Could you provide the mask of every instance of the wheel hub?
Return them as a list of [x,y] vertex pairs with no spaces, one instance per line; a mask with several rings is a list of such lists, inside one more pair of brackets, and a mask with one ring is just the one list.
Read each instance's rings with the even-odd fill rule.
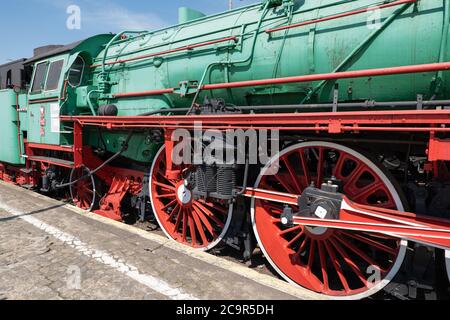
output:
[[[322,189],[317,189],[313,187],[306,188],[299,199],[299,210],[296,214],[292,214],[292,210],[290,208],[286,208],[281,218],[281,223],[286,226],[292,223],[292,216],[305,217],[312,217],[321,219],[332,220],[339,218],[339,212],[341,203],[343,198],[342,194],[338,193],[338,185],[333,184],[331,180],[327,183],[322,185]],[[305,229],[313,237],[322,238],[330,236],[334,231],[324,227],[314,227],[306,226]]]
[[182,183],[178,185],[177,190],[177,199],[180,205],[184,206],[188,206],[191,204],[192,200],[192,192],[188,187],[185,181],[182,182]]

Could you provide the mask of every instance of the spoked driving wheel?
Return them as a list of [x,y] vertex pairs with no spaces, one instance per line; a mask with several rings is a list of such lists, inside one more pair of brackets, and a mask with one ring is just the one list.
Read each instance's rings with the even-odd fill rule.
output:
[[[308,290],[328,297],[352,299],[359,299],[372,295],[386,286],[399,270],[406,252],[407,242],[383,235],[363,232],[354,232],[332,229],[297,226],[285,228],[280,219],[284,209],[283,205],[264,200],[252,199],[252,218],[255,232],[262,250],[270,263],[285,279]],[[328,180],[332,179],[338,183],[342,192],[351,200],[357,203],[391,209],[403,210],[403,205],[399,194],[389,178],[375,163],[356,151],[338,144],[322,142],[304,142],[291,147],[283,151],[264,168],[256,183],[255,188],[295,194],[299,194],[313,183],[319,187]],[[298,208],[292,206],[293,211],[298,213]]]
[[450,250],[447,250],[445,253],[446,266],[448,278],[448,279],[450,283]]
[[[151,170],[150,193],[154,213],[159,225],[167,237],[185,245],[198,249],[206,251],[212,249],[220,243],[228,230],[231,221],[233,208],[229,204],[216,201],[213,202],[201,199],[196,199],[185,179],[173,180],[168,179],[165,175],[166,171],[166,157],[165,146],[159,152],[156,157]],[[181,168],[182,172],[186,167]]]
[[96,185],[95,180],[93,175],[90,175],[90,171],[86,166],[82,166],[77,168],[72,169],[70,176],[70,192],[73,203],[78,207],[84,210],[91,211],[93,210],[95,203],[97,199]]

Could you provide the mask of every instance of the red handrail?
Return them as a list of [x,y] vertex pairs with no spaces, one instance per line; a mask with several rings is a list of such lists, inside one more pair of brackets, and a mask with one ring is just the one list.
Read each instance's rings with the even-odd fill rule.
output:
[[167,88],[169,89],[153,90],[146,91],[140,92],[133,92],[127,93],[113,94],[113,97],[116,98],[138,97],[145,96],[158,95],[174,93],[175,89],[173,88]]
[[314,24],[350,16],[360,14],[367,12],[383,9],[400,5],[410,3],[414,3],[419,0],[402,0],[394,2],[378,6],[370,7],[363,9],[352,11],[330,16],[306,21],[290,25],[266,30],[266,33],[273,33],[278,31],[290,29],[299,27],[307,25]]
[[444,70],[450,70],[450,62],[443,63],[437,63],[417,65],[396,67],[364,70],[339,72],[334,73],[318,74],[270,79],[245,81],[228,83],[214,84],[209,84],[205,85],[200,89],[205,90],[210,90],[234,88],[281,84],[296,83],[317,81],[326,80],[332,80],[354,78],[391,75],[415,73],[432,72]]
[[[142,60],[148,58],[156,57],[168,54],[184,51],[192,50],[196,48],[207,46],[224,42],[231,41],[237,41],[237,36],[233,36],[209,41],[181,47],[173,49],[155,53],[145,55],[127,59],[118,60],[116,61],[106,62],[105,65],[112,65],[124,63],[133,61]],[[93,65],[89,68],[96,68],[102,66],[102,64],[96,64],[98,65]]]
[[[215,84],[206,84],[199,88],[199,90],[211,90],[250,87],[269,85],[308,82],[327,80],[333,80],[353,78],[369,77],[395,75],[401,74],[418,73],[433,72],[450,70],[450,62],[444,62],[442,63],[435,63],[418,65],[384,68],[341,72],[320,74],[306,75],[290,77],[265,79]],[[177,90],[174,88],[167,88],[165,89],[159,89],[140,92],[122,93],[112,95],[116,98],[125,97],[135,97],[156,95],[169,94],[173,93]]]

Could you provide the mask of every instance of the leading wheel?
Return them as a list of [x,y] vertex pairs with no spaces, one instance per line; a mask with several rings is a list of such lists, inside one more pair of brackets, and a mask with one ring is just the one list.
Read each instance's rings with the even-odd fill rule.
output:
[[[298,226],[285,228],[280,219],[284,206],[264,200],[252,199],[252,219],[255,233],[261,248],[271,265],[288,281],[315,293],[333,298],[360,299],[372,295],[386,286],[398,271],[404,259],[408,242],[382,235],[363,232],[355,232]],[[293,146],[279,153],[262,171],[256,183],[255,188],[295,194],[299,194],[312,183],[319,187],[332,177],[339,181],[343,192],[349,199],[357,203],[399,210],[404,210],[400,196],[390,179],[375,163],[356,151],[338,144],[323,142],[305,142]],[[296,213],[299,208],[291,207]]]
[[84,210],[91,211],[93,210],[97,198],[96,185],[95,180],[93,175],[90,175],[90,171],[86,166],[82,166],[77,168],[72,169],[70,176],[70,193],[73,203],[78,207]]
[[[213,248],[219,244],[227,232],[231,221],[233,208],[225,202],[213,201],[215,202],[195,198],[187,183],[184,179],[172,180],[168,179],[165,175],[166,171],[166,157],[165,146],[156,155],[151,171],[150,186],[150,195],[154,214],[161,228],[168,238],[188,246],[205,251]],[[187,167],[182,167],[182,171]]]

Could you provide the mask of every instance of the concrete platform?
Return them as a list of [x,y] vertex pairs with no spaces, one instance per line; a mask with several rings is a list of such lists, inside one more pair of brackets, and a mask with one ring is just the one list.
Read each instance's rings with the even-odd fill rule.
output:
[[188,248],[155,234],[103,218],[83,211],[18,187],[0,182],[0,299],[140,299],[222,300],[311,299],[319,298],[272,276],[261,274],[243,265]]

